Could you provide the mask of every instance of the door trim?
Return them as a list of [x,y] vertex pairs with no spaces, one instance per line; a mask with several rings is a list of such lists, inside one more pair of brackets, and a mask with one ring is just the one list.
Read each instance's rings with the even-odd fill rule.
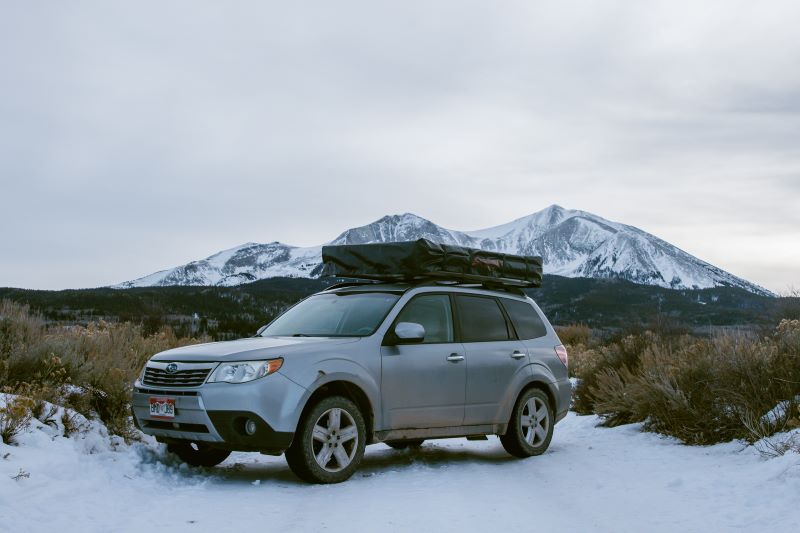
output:
[[506,433],[508,423],[500,424],[473,425],[467,426],[455,426],[436,428],[418,428],[400,429],[381,431],[375,432],[375,439],[379,441],[413,439],[421,438],[426,439],[467,437],[465,436],[494,434],[501,435]]

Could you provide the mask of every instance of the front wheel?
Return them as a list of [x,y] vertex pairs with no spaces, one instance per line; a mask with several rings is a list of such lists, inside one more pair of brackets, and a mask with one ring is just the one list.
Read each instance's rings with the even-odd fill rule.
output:
[[515,406],[505,435],[500,436],[501,444],[509,454],[521,458],[539,455],[545,452],[549,446],[553,433],[554,418],[548,395],[539,389],[529,389],[520,396]]
[[214,467],[225,460],[230,455],[230,451],[214,448],[202,442],[182,442],[168,444],[167,449],[169,452],[173,453],[186,463],[192,466]]
[[304,481],[315,483],[336,483],[344,481],[352,476],[363,458],[366,442],[366,433],[364,419],[357,406],[349,399],[339,396],[333,396],[323,399],[314,405],[301,421],[291,447],[286,451],[285,456],[291,470]]

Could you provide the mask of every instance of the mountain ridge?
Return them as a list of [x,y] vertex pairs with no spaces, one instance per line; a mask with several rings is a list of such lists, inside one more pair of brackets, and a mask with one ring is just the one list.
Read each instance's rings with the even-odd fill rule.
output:
[[[586,211],[566,209],[556,204],[542,210],[501,225],[473,231],[462,231],[447,229],[413,213],[387,215],[369,224],[345,230],[327,244],[358,244],[415,240],[423,237],[435,242],[479,248],[510,254],[543,256],[545,274],[602,279],[623,279],[637,283],[677,289],[709,288],[723,286],[739,287],[757,294],[773,296],[770,291],[710,264],[653,235],[633,226],[611,221]],[[321,246],[299,247],[275,241],[264,244],[250,242],[214,254],[206,258],[115,285],[116,288],[181,285],[230,286],[273,277],[317,277],[321,269]]]

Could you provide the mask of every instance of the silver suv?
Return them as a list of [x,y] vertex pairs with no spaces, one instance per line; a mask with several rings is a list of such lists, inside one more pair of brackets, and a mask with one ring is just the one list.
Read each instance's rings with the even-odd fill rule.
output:
[[337,285],[302,300],[259,331],[256,337],[173,349],[152,356],[135,385],[132,404],[135,423],[144,432],[168,444],[168,449],[190,465],[214,467],[234,451],[252,451],[285,456],[290,468],[304,481],[325,483],[340,482],[351,476],[361,462],[366,444],[383,443],[397,449],[420,446],[425,439],[459,437],[478,440],[495,433],[507,451],[518,458],[542,454],[549,447],[554,424],[566,415],[570,401],[566,351],[537,304],[518,290],[491,290],[479,287],[431,281],[424,283],[354,283]]

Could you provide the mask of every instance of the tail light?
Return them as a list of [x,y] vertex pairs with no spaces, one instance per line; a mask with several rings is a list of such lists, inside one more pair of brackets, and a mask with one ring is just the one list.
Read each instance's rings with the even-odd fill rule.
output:
[[564,345],[558,345],[554,348],[558,357],[565,366],[568,366],[568,354],[566,349]]

